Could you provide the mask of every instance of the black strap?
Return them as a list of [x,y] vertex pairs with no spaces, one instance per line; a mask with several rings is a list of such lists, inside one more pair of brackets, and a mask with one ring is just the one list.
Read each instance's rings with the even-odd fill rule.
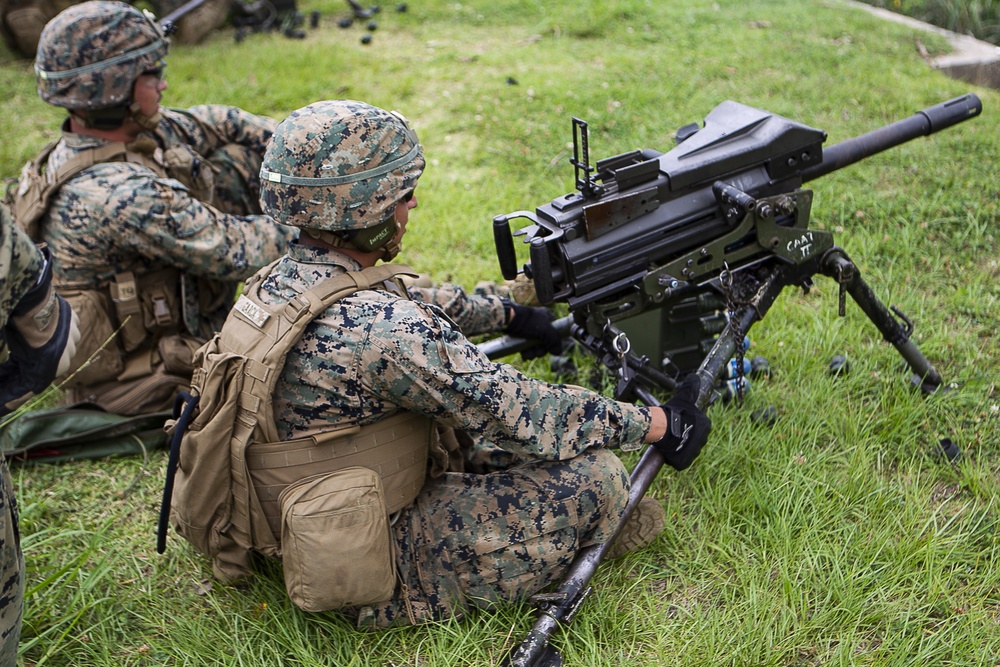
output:
[[199,402],[199,395],[193,395],[188,392],[179,392],[175,400],[174,413],[176,419],[175,428],[170,445],[166,475],[157,531],[157,554],[163,554],[166,547],[166,539],[169,523],[169,516],[175,475],[182,438],[191,420],[193,413]]

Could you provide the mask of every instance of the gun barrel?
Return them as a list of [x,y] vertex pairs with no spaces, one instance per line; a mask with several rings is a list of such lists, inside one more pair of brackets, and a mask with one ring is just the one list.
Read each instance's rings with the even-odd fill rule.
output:
[[823,149],[823,159],[821,163],[802,172],[804,183],[916,138],[934,133],[979,115],[982,110],[982,102],[976,95],[970,93],[925,109],[908,118],[893,123],[881,128]]
[[161,26],[165,30],[168,25],[174,23],[187,14],[204,4],[207,0],[189,0],[165,16],[161,20]]

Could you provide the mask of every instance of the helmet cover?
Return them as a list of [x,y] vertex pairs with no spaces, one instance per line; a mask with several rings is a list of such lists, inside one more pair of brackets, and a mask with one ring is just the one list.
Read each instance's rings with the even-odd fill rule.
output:
[[294,112],[278,125],[267,147],[261,170],[261,204],[263,212],[280,223],[308,229],[342,231],[366,229],[377,225],[392,217],[397,202],[416,185],[425,165],[420,143],[402,115],[352,100],[319,101]]
[[122,2],[103,0],[91,0],[67,8],[47,23],[40,37],[35,62],[39,96],[48,104],[74,110],[104,109],[127,104],[131,101],[134,81],[144,72],[159,67],[168,50],[169,41],[152,15]]

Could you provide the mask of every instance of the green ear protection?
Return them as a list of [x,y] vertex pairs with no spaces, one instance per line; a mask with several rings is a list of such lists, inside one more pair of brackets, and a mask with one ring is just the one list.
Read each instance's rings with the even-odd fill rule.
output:
[[394,217],[391,217],[386,220],[374,226],[368,228],[350,231],[345,235],[350,243],[358,249],[365,252],[369,252],[380,248],[389,242],[394,236],[397,228],[397,224]]

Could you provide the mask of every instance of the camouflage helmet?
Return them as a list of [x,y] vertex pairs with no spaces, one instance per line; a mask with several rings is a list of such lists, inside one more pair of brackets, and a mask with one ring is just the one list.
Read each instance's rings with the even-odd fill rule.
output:
[[294,112],[276,128],[265,153],[261,170],[261,204],[263,212],[283,224],[324,231],[346,231],[367,229],[380,225],[393,216],[395,206],[406,193],[414,188],[426,164],[417,136],[401,115],[357,101],[339,100],[317,102]]
[[144,72],[159,67],[167,52],[169,41],[151,13],[141,11],[123,2],[100,0],[90,0],[64,10],[47,23],[40,37],[35,62],[39,96],[48,104],[74,110],[104,109],[131,103],[134,81]]

